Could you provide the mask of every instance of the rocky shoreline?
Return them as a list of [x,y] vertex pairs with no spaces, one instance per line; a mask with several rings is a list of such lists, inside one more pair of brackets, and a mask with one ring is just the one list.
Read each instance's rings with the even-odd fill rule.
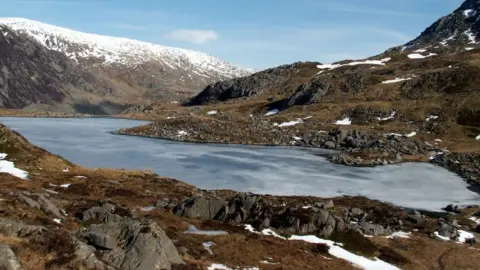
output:
[[[338,248],[363,262],[384,264],[393,269],[420,269],[425,265],[446,265],[450,269],[458,264],[456,258],[462,257],[462,264],[471,267],[480,263],[478,252],[468,247],[477,245],[477,234],[480,230],[480,206],[446,206],[447,213],[420,212],[365,198],[346,196],[326,199],[314,197],[261,195],[223,190],[201,190],[176,180],[164,178],[147,172],[99,169],[91,170],[79,167],[32,145],[19,135],[2,126],[0,148],[20,168],[28,172],[29,182],[7,174],[0,174],[3,185],[0,189],[0,251],[0,266],[9,269],[160,269],[182,270],[187,269],[313,269],[355,269],[357,261],[344,260],[335,253]],[[416,252],[418,248],[431,250],[435,254],[424,258]]]
[[235,126],[219,122],[197,121],[190,121],[183,119],[169,119],[134,128],[122,129],[113,132],[111,134],[137,136],[183,142],[209,144],[235,144],[277,146],[289,146],[327,149],[339,152],[331,154],[320,154],[331,162],[347,166],[368,167],[402,163],[403,162],[428,162],[445,168],[459,175],[470,184],[476,186],[480,184],[480,154],[472,153],[459,153],[451,152],[441,147],[423,142],[417,139],[411,138],[397,134],[384,135],[340,127],[333,128],[329,131],[303,132],[301,136],[291,130],[283,131],[273,129],[265,123],[257,122],[250,126],[244,125]]

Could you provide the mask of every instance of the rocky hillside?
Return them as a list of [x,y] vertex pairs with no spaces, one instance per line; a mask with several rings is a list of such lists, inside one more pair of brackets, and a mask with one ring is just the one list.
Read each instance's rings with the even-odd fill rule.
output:
[[2,71],[0,84],[2,106],[9,108],[50,109],[70,112],[93,113],[117,113],[129,106],[158,99],[175,100],[184,95],[190,95],[212,82],[250,74],[250,70],[240,68],[203,53],[175,48],[166,47],[139,41],[83,33],[24,19],[2,18],[0,22],[0,45],[2,49],[0,61]]
[[446,213],[430,213],[407,209],[360,197],[345,197],[331,198],[271,196],[222,190],[201,190],[176,180],[165,178],[149,172],[82,168],[32,145],[21,136],[0,124],[1,181],[0,192],[0,269],[29,270],[58,269],[123,269],[138,270],[147,269],[164,270],[198,269],[211,270],[248,269],[284,270],[314,269],[424,269],[426,264],[433,269],[475,269],[480,262],[480,255],[476,248],[479,225],[480,206],[446,206]]

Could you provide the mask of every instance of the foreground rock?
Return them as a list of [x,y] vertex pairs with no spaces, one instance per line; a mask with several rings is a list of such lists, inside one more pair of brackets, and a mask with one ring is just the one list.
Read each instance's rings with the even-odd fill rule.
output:
[[165,233],[156,223],[145,220],[142,221],[130,219],[124,219],[118,222],[110,222],[102,224],[95,224],[90,226],[86,229],[81,231],[78,235],[88,243],[96,248],[100,259],[119,269],[125,269],[129,270],[138,269],[171,269],[172,265],[177,264],[183,264],[183,260],[179,255],[175,246]]
[[11,248],[7,245],[4,245],[0,244],[0,269],[11,270],[20,270],[22,269],[20,264],[14,253]]

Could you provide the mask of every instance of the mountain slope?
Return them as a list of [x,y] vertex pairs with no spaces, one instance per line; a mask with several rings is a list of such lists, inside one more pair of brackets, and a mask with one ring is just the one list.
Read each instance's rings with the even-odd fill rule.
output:
[[480,39],[480,2],[476,0],[466,0],[455,10],[451,13],[440,18],[427,28],[416,38],[401,46],[393,48],[392,50],[416,50],[427,47],[432,47],[442,52],[447,52],[449,53],[461,50],[466,47],[471,47],[478,43]]
[[[25,68],[25,72],[15,74],[13,80],[28,82],[34,69],[39,75],[51,78],[49,83],[27,84],[16,84],[5,82],[0,85],[4,92],[23,93],[21,98],[11,94],[3,97],[3,106],[10,108],[23,108],[32,104],[49,104],[46,106],[32,105],[36,108],[56,109],[89,112],[99,104],[103,107],[113,103],[121,105],[113,111],[109,109],[108,113],[118,112],[128,106],[158,99],[175,100],[181,95],[194,93],[208,84],[216,81],[251,74],[251,70],[240,68],[204,53],[162,46],[134,40],[84,33],[25,19],[9,18],[0,18],[2,55],[0,60],[6,69],[12,70],[18,68],[19,58],[32,64]],[[68,69],[53,70],[57,73],[52,79],[49,67],[42,65],[47,63],[56,62],[59,58]],[[32,57],[32,49],[42,55],[43,63],[37,63]],[[49,89],[52,85],[51,81],[55,81],[53,88],[62,95],[54,95]],[[87,104],[80,109],[74,105],[79,102]],[[78,82],[77,77],[83,77],[88,83]],[[20,46],[26,42],[31,45]],[[104,109],[94,110],[100,113]]]

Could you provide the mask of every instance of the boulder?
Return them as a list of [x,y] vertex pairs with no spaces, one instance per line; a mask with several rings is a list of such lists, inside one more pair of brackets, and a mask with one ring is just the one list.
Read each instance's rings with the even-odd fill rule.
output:
[[326,141],[323,146],[325,148],[330,149],[334,149],[336,148],[336,144],[334,142],[330,141]]
[[97,220],[103,222],[117,222],[121,221],[125,217],[131,217],[131,214],[128,209],[122,208],[109,203],[102,203],[98,206],[95,206],[83,212],[80,219],[83,221],[92,220]]
[[375,236],[384,235],[388,233],[390,233],[390,231],[385,229],[382,225],[375,224],[364,222],[356,224],[354,223],[350,223],[350,228],[356,230],[361,233],[365,235],[371,235]]
[[26,237],[41,234],[46,230],[46,228],[41,226],[26,225],[20,222],[19,222],[5,218],[0,217],[0,234],[6,235],[7,236],[11,236]]
[[190,218],[196,218],[206,220],[214,219],[220,211],[225,208],[227,204],[225,200],[218,198],[207,198],[199,196],[196,196],[188,199],[173,209],[174,213],[179,216]]
[[101,224],[93,224],[88,228],[78,233],[78,236],[86,241],[93,241],[98,248],[96,252],[101,260],[106,262],[116,268],[128,270],[153,269],[171,269],[172,265],[184,263],[178,252],[173,242],[157,224],[148,220],[136,220],[129,218],[124,218],[117,222],[112,222]]
[[40,195],[37,201],[40,206],[41,209],[46,213],[51,214],[55,217],[60,218],[62,218],[62,216],[60,213],[59,209],[49,200],[43,195]]
[[9,245],[0,244],[0,269],[5,270],[21,270],[22,268],[15,254],[12,250]]
[[24,203],[28,205],[29,207],[36,208],[40,209],[41,208],[39,203],[30,198],[29,198],[22,194],[18,194],[17,199],[22,203]]

